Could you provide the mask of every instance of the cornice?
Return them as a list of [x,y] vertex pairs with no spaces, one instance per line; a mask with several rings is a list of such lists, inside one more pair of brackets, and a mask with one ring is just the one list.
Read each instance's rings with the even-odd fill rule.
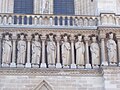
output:
[[120,74],[120,67],[112,66],[106,66],[108,67],[103,67],[103,70],[104,74]]
[[89,70],[85,69],[43,69],[37,68],[39,69],[35,68],[36,69],[32,68],[29,69],[27,68],[22,69],[24,68],[0,68],[0,76],[3,75],[25,75],[30,76],[28,75],[32,76],[30,75],[37,76],[102,76],[103,74],[103,73],[102,69],[87,69]]
[[56,29],[46,28],[48,29],[41,28],[43,29],[39,28],[41,29],[33,28],[0,28],[0,33],[7,32],[15,33],[13,32],[18,33],[22,33],[20,32],[25,33],[32,33],[32,34],[37,32],[38,33],[47,33],[45,34],[51,33],[55,33],[56,34],[57,33],[62,34],[66,33],[69,34],[73,33],[74,34],[78,34],[79,33],[84,35],[85,34],[89,35],[90,34],[98,34],[98,30],[94,29],[93,30],[87,29],[86,30],[80,29]]

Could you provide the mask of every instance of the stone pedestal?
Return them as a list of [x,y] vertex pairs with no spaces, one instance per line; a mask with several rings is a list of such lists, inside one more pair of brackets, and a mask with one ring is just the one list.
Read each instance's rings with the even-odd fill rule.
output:
[[32,68],[39,68],[39,65],[36,65],[32,64]]
[[10,65],[8,64],[2,64],[2,67],[10,67]]
[[41,63],[40,68],[46,68],[47,67],[46,63]]
[[26,66],[22,64],[17,64],[17,68],[24,68]]
[[85,67],[87,69],[91,69],[91,64],[86,64]]
[[73,69],[76,69],[76,64],[71,64],[71,68]]
[[16,62],[15,64],[14,62],[10,64],[10,67],[16,67]]
[[31,68],[31,63],[26,63],[25,67],[27,68]]
[[62,67],[61,63],[57,63],[56,66],[56,68],[62,68]]

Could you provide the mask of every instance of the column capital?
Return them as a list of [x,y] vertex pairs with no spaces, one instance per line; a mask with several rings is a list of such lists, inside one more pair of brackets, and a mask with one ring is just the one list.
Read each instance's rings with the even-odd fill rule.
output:
[[70,40],[72,41],[70,42],[74,42],[75,38],[74,34],[71,34]]
[[42,35],[41,38],[42,41],[45,41],[46,39],[46,35]]
[[32,37],[32,35],[31,37],[30,35],[26,37],[27,41],[31,41]]
[[117,40],[120,40],[120,35],[116,35]]
[[17,40],[17,35],[13,35],[15,36],[12,36],[12,40]]
[[90,37],[86,36],[84,38],[85,41],[89,41],[90,39]]
[[100,39],[105,39],[106,37],[106,35],[104,34],[100,34]]
[[60,34],[57,34],[56,37],[55,37],[57,42],[58,42],[62,39],[61,38]]

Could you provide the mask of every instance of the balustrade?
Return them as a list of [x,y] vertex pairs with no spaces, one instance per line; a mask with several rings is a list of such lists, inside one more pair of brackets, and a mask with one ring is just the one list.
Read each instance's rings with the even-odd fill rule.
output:
[[21,26],[25,25],[42,26],[75,26],[79,27],[83,26],[87,27],[88,26],[97,26],[98,21],[98,17],[90,16],[73,16],[57,15],[33,15],[17,14],[0,14],[0,25],[23,25]]

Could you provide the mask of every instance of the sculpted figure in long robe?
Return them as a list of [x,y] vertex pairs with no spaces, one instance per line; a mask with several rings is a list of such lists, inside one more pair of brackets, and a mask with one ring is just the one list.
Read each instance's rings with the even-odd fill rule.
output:
[[3,44],[2,49],[3,49],[2,56],[2,64],[10,64],[11,60],[12,48],[12,43],[9,39],[9,35],[7,35],[9,34],[5,35],[5,40],[3,40]]
[[47,43],[47,55],[48,65],[55,65],[56,55],[56,45],[53,39],[53,35],[49,35],[50,42],[49,40]]
[[39,40],[39,35],[35,35],[35,41],[32,41],[32,62],[31,63],[35,65],[39,65],[40,61],[41,53],[41,44]]
[[76,55],[76,64],[80,66],[81,66],[85,65],[84,54],[85,53],[85,49],[84,42],[82,42],[82,36],[78,36],[78,42],[75,43]]
[[65,37],[64,35],[64,41],[62,45],[62,61],[64,66],[70,65],[70,52],[71,48],[70,47],[70,43],[66,40],[68,40],[66,35]]
[[92,57],[92,64],[93,66],[97,66],[100,65],[100,52],[98,44],[96,41],[96,37],[94,37],[96,36],[92,37],[92,44],[90,45],[90,49]]
[[117,62],[117,52],[116,43],[113,39],[113,33],[112,33],[110,34],[109,35],[109,40],[107,42],[107,47],[108,55],[108,59],[111,65],[112,64],[116,64]]
[[43,0],[43,2],[42,9],[43,13],[49,13],[49,1],[47,0]]
[[17,55],[17,64],[25,64],[26,50],[26,42],[24,40],[24,35],[20,35],[20,41],[18,41],[17,50],[18,54]]

